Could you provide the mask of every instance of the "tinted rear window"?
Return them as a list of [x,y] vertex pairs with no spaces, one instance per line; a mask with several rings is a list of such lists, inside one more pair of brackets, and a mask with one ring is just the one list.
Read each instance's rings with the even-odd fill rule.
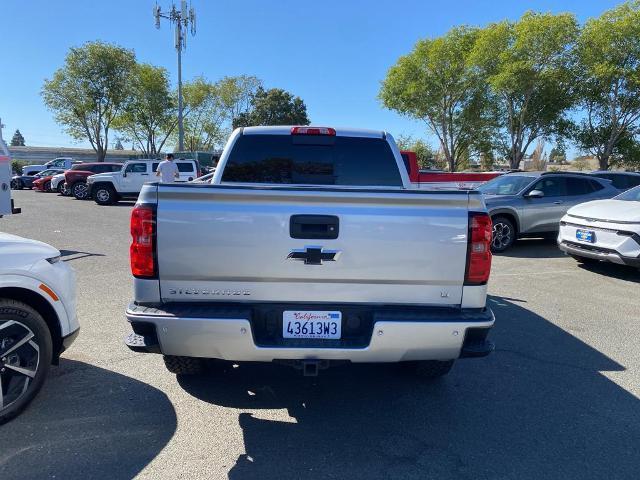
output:
[[402,186],[402,182],[395,158],[386,140],[373,138],[278,135],[245,135],[238,138],[231,152],[223,173],[222,182],[229,182],[279,184],[326,185],[375,186]]
[[185,163],[177,162],[176,164],[178,168],[178,171],[184,173],[193,173],[194,171],[194,164],[189,162]]

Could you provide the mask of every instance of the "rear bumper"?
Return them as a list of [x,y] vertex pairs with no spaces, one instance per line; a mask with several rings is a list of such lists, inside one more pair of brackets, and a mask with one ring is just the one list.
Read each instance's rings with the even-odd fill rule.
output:
[[314,340],[305,345],[288,346],[280,344],[265,346],[255,339],[260,328],[253,319],[253,307],[244,305],[186,304],[165,304],[162,310],[131,304],[125,313],[135,332],[124,341],[134,351],[193,357],[214,358],[237,361],[258,361],[319,359],[324,360],[345,360],[353,362],[393,362],[423,360],[449,360],[457,358],[487,356],[493,349],[493,345],[486,337],[494,322],[494,315],[490,309],[470,309],[370,307],[371,322],[365,345],[360,347],[340,346],[323,347],[320,341]]
[[627,257],[614,250],[590,245],[583,245],[571,242],[561,241],[559,244],[559,248],[567,254],[577,256],[614,263],[621,265],[625,265],[640,268],[640,257]]

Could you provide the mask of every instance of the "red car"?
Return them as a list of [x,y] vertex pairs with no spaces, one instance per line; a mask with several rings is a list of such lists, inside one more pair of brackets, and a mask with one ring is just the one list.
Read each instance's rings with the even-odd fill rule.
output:
[[86,180],[89,176],[100,173],[104,173],[120,171],[122,167],[122,163],[109,163],[102,162],[98,163],[84,163],[75,165],[69,170],[65,171],[65,176],[66,190],[77,199],[84,200],[90,198],[90,192],[87,187]]
[[51,192],[51,180],[53,176],[65,172],[61,169],[56,170],[48,170],[44,173],[47,174],[38,178],[32,182],[32,189],[41,191],[46,192]]

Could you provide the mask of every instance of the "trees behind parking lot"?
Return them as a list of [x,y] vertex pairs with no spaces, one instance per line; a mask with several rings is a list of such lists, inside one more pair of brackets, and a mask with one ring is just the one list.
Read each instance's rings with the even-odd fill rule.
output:
[[[402,57],[390,68],[379,95],[386,107],[427,123],[448,159],[450,168],[455,167],[456,159],[450,157],[455,145],[461,146],[461,156],[478,153],[487,158],[493,155],[506,158],[512,168],[517,168],[527,151],[537,139],[572,139],[582,151],[591,153],[599,159],[601,168],[606,169],[613,163],[629,166],[640,164],[640,18],[640,1],[634,0],[621,5],[588,22],[581,29],[573,15],[526,12],[519,20],[494,23],[480,29],[459,27],[436,39],[421,40],[410,54]],[[464,119],[469,112],[473,120]],[[468,126],[475,122],[473,132]]]
[[411,53],[402,57],[398,61],[389,71],[380,91],[380,98],[385,106],[411,118],[424,122],[428,128],[438,139],[450,171],[455,171],[458,163],[473,147],[482,134],[486,125],[487,107],[487,86],[469,61],[471,53],[479,33],[477,29],[465,27],[459,27],[453,29],[442,37],[435,39],[426,39],[418,42]]
[[255,93],[251,96],[250,103],[250,110],[240,114],[233,122],[233,127],[275,125],[307,125],[310,123],[307,113],[306,106],[302,99],[282,89],[274,88],[266,90],[262,87],[258,87]]
[[66,57],[64,66],[55,72],[52,78],[45,81],[42,91],[42,96],[47,107],[53,111],[57,121],[64,126],[68,134],[75,139],[88,141],[96,153],[98,161],[104,161],[108,146],[109,133],[114,120],[122,111],[131,96],[131,78],[135,63],[135,57],[133,52],[124,48],[98,41],[72,48]]
[[575,135],[576,142],[583,150],[588,151],[598,158],[601,169],[608,169],[611,162],[627,158],[638,158],[639,148],[637,138],[639,131],[640,109],[640,1],[620,5],[599,17],[586,22],[576,48],[579,106],[584,113],[584,119],[578,123]]

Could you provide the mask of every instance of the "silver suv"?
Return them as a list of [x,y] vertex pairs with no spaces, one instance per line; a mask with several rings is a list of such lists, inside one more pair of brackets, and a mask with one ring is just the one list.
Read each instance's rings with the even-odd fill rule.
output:
[[516,239],[524,237],[555,236],[559,229],[559,221],[569,208],[577,204],[593,200],[611,198],[620,192],[612,186],[611,181],[590,175],[577,173],[539,172],[522,172],[508,174],[494,179],[477,188],[484,194],[485,203],[493,222],[492,252],[502,252],[510,248]]

